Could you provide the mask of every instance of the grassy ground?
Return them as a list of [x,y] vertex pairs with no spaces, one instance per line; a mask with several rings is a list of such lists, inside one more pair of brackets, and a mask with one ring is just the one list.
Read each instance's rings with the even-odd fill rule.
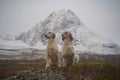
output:
[[41,59],[37,60],[0,60],[0,79],[9,77],[15,74],[23,71],[37,68],[41,69],[44,68],[45,64],[45,60],[44,59]]
[[[41,80],[41,79],[38,78],[42,77],[42,80],[49,80],[53,79],[54,80],[120,80],[120,66],[116,64],[109,64],[102,62],[90,62],[78,63],[72,66],[72,67],[56,68],[45,70],[43,69],[42,68],[44,68],[45,64],[45,60],[41,60],[43,59],[39,60],[33,60],[25,61],[27,60],[20,61],[22,60],[18,61],[0,61],[0,79],[6,78],[14,75],[18,73],[21,73],[17,76],[19,76],[17,79],[18,80],[19,80],[19,79],[20,75],[24,74],[22,72],[26,70],[32,70],[25,75],[25,74],[21,77],[24,79],[25,77],[25,80],[29,80],[28,78],[32,77],[33,79],[30,79],[32,80],[36,79],[37,80]],[[15,79],[9,79],[12,80],[17,80]],[[42,73],[41,71],[40,73],[41,70],[42,69]],[[33,78],[33,75],[35,77]],[[37,75],[36,73],[37,70]],[[46,78],[47,76],[47,79]]]
[[[7,78],[20,73],[21,76],[22,72],[27,71],[25,70],[29,70],[31,71],[26,74],[27,75],[23,75],[25,79],[25,80],[29,80],[28,77],[31,78],[29,77],[35,76],[33,77],[37,79],[35,80],[41,80],[40,77],[42,77],[42,80],[74,80],[120,80],[120,56],[114,55],[116,56],[110,55],[92,55],[92,56],[87,54],[85,55],[80,55],[80,63],[78,63],[74,65],[71,67],[57,68],[46,70],[43,69],[45,65],[45,59],[31,60],[0,60],[0,80],[3,79]],[[33,74],[37,72],[37,76],[36,74]],[[15,79],[10,79],[13,80],[17,80]],[[19,79],[20,78],[16,79],[19,80]],[[41,70],[42,68],[42,72]],[[33,78],[32,80],[34,80]],[[49,79],[50,78],[52,79]]]
[[88,62],[84,63],[81,63],[73,65],[68,71],[68,68],[61,69],[64,70],[66,72],[67,71],[66,75],[70,77],[71,80],[86,80],[84,79],[93,80],[120,80],[120,66],[116,65],[109,64],[102,62]]
[[27,71],[23,72],[25,71],[18,73],[17,75],[13,75],[17,77],[8,78],[7,80],[120,80],[120,68],[119,66],[114,64],[115,65],[105,63],[103,62],[85,62],[83,63],[78,63],[70,67],[54,68],[46,70],[44,69],[31,69]]

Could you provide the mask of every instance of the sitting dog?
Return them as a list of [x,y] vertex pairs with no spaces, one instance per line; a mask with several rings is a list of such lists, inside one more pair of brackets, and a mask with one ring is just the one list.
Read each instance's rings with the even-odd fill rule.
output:
[[74,54],[75,52],[72,44],[73,38],[71,33],[67,31],[63,32],[62,36],[61,34],[63,43],[62,46],[62,54],[61,52],[62,57],[63,67],[66,67],[64,66],[68,67],[72,65],[73,63]]
[[58,67],[59,57],[58,57],[60,53],[58,49],[57,44],[55,42],[55,33],[51,32],[49,32],[45,34],[45,37],[49,40],[47,41],[46,54],[47,52],[46,56],[47,58],[46,69],[49,68],[54,67]]

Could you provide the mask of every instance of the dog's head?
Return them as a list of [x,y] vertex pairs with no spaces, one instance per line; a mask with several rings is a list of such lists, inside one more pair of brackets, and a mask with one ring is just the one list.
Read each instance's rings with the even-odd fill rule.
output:
[[63,32],[63,34],[61,35],[62,37],[63,42],[65,39],[69,39],[69,40],[73,41],[73,37],[71,33],[67,31]]
[[55,39],[55,33],[53,32],[49,32],[45,34],[45,37],[48,39]]

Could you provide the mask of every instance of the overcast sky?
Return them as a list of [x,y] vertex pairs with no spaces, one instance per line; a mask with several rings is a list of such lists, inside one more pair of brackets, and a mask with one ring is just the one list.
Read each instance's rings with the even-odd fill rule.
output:
[[28,31],[30,29],[37,23],[44,20],[50,13],[56,10],[65,9],[69,9],[73,11],[80,19],[86,26],[89,29],[96,34],[106,38],[111,39],[114,41],[120,42],[120,0],[0,0],[0,35],[4,35],[8,33],[14,35],[16,35],[22,32]]

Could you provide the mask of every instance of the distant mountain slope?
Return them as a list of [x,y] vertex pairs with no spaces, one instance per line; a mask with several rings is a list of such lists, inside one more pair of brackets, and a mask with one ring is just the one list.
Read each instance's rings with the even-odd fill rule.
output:
[[16,40],[21,40],[28,44],[28,45],[40,48],[46,44],[46,39],[44,35],[47,31],[51,31],[55,32],[57,37],[56,38],[56,42],[59,44],[57,45],[61,45],[62,42],[61,37],[61,33],[65,31],[69,31],[73,34],[74,40],[74,46],[77,51],[90,53],[107,54],[120,54],[120,45],[118,45],[118,44],[111,41],[106,40],[98,36],[93,33],[88,29],[85,26],[79,18],[70,10],[62,10],[58,11],[55,11],[48,16],[44,21],[39,23],[36,25],[30,30],[29,31],[22,34],[17,37]]
[[0,37],[0,60],[32,60],[37,59],[44,58],[44,51],[43,50],[39,50],[32,47],[28,45],[22,41],[18,40],[6,40]]
[[30,46],[29,46],[25,43],[23,41],[17,40],[5,40],[1,38],[0,39],[0,49],[19,49],[30,48]]

